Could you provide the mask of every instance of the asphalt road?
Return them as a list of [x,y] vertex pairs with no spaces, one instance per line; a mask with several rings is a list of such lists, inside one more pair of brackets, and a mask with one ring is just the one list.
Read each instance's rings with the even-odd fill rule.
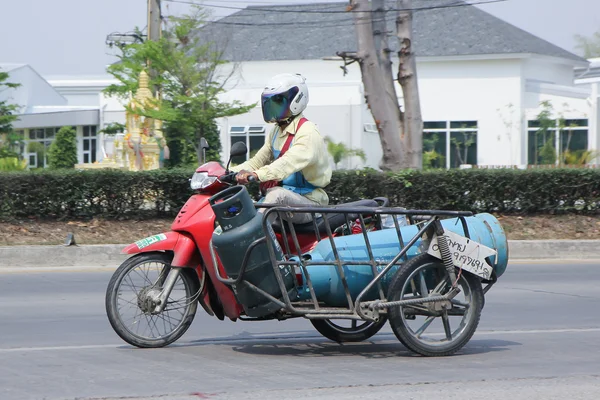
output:
[[400,344],[387,327],[370,342],[340,345],[321,338],[306,320],[291,320],[280,322],[222,322],[205,315],[201,309],[189,331],[170,348],[147,350],[134,349],[122,342],[111,329],[104,312],[104,292],[112,271],[87,271],[0,272],[0,400],[27,399],[150,398],[154,396],[161,399],[236,398],[284,399],[288,398],[349,399],[501,398],[522,399],[544,398],[597,399],[600,395],[600,263],[530,263],[510,265],[507,272],[487,295],[486,306],[476,335],[457,356],[442,358],[426,358],[413,355]]

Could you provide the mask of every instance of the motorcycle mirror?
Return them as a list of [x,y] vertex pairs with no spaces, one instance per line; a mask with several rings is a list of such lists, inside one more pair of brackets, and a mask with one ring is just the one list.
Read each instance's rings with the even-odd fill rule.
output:
[[229,166],[233,157],[241,156],[246,154],[247,152],[247,147],[244,142],[237,142],[232,145],[230,152],[230,157],[227,164],[226,169],[227,173],[229,170]]
[[247,152],[247,148],[244,142],[237,142],[232,145],[230,152],[230,157],[235,157],[245,155]]

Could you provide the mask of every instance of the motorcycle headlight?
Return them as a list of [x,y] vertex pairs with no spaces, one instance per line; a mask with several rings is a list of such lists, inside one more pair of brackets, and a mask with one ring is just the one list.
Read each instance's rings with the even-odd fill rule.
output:
[[205,172],[195,172],[190,182],[191,189],[194,190],[203,189],[209,186],[214,183],[218,177],[210,176]]

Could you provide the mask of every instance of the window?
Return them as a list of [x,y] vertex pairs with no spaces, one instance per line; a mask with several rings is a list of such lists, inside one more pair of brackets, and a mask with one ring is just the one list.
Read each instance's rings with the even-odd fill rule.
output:
[[29,168],[43,168],[47,166],[47,152],[54,138],[56,133],[60,128],[53,127],[51,128],[38,128],[29,130],[28,139],[26,147],[26,153]]
[[477,165],[477,121],[432,121],[430,122],[424,122],[423,139],[423,164],[424,168],[457,168],[463,164]]
[[574,164],[582,161],[585,163],[586,154],[588,150],[588,119],[574,119],[562,120],[558,119],[550,121],[549,125],[544,126],[537,120],[532,120],[528,121],[528,164],[533,165],[548,165],[561,163]]
[[365,124],[364,125],[364,132],[373,133],[379,134],[377,127],[376,124],[372,124],[369,123]]
[[264,125],[251,125],[249,126],[232,126],[229,131],[231,144],[241,141],[245,143],[248,149],[248,154],[232,158],[232,163],[239,165],[255,155],[258,150],[265,144],[265,134],[266,130]]
[[83,126],[83,137],[82,141],[83,149],[83,163],[92,163],[96,162],[97,142],[97,126]]

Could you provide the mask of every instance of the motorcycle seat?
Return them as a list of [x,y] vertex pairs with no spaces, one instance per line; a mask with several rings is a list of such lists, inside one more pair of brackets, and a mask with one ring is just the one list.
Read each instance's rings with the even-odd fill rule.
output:
[[[338,204],[335,207],[345,208],[350,207],[369,207],[373,208],[382,207],[388,207],[389,201],[387,198],[379,197],[374,199],[366,199],[353,202]],[[343,225],[347,220],[352,221],[358,218],[358,214],[352,213],[348,214],[346,220],[346,215],[342,213],[328,213],[326,216],[332,232],[338,227]],[[311,222],[300,224],[293,224],[296,233],[315,233],[315,226],[313,222]],[[327,231],[324,216],[318,214],[316,222],[320,234],[327,234]],[[281,232],[281,220],[279,218],[271,224],[275,232]],[[286,222],[286,232],[289,233],[289,227]]]

